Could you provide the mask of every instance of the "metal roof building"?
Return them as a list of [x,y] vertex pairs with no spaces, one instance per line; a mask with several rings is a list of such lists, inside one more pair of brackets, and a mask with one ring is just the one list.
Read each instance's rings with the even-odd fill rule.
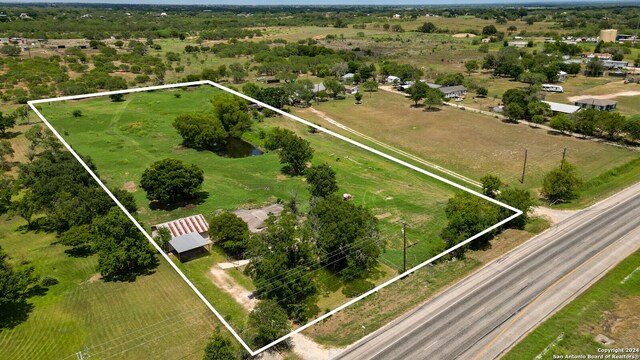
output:
[[178,254],[178,258],[182,261],[181,255],[186,252],[203,247],[210,251],[211,240],[203,238],[199,233],[195,232],[190,233],[184,234],[174,238],[168,243],[170,249],[174,251]]
[[550,106],[550,110],[554,112],[556,112],[568,114],[572,114],[576,112],[582,108],[579,106],[572,105],[553,102],[547,101],[542,101],[542,102],[547,104]]
[[151,230],[156,230],[162,227],[167,228],[170,232],[173,238],[177,237],[181,235],[190,233],[195,232],[202,234],[208,232],[209,226],[207,222],[202,214],[195,215],[183,218],[160,224],[154,225]]

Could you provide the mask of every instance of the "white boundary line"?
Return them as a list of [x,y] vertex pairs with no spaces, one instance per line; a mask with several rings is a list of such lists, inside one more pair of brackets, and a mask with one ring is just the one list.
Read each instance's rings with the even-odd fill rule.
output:
[[[155,86],[62,97],[28,101],[28,105],[69,151],[143,234],[179,275],[248,352],[254,356],[266,350],[317,323],[335,314],[343,309],[433,262],[521,215],[522,211],[435,174],[351,139],[255,99],[211,81],[203,80],[199,81]],[[174,88],[198,85],[209,85],[240,97],[296,121],[311,127],[375,154],[452,186],[460,190],[470,193],[514,212],[513,215],[418,265],[353,299],[335,309],[296,329],[290,333],[257,350],[252,350],[213,306],[159,246],[154,242],[152,238],[131,214],[127,210],[100,179],[38,110],[36,104],[70,100],[74,100],[118,94],[122,94]]]

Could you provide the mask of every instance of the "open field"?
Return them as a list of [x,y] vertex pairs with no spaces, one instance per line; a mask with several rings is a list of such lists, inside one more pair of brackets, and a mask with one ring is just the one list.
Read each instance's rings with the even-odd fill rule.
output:
[[[600,354],[598,349],[608,348],[594,338],[600,334],[605,335],[616,342],[607,347],[618,348],[638,347],[638,339],[640,339],[640,320],[637,309],[640,304],[640,251],[636,253],[623,261],[589,289],[549,319],[539,326],[505,356],[505,359],[515,359],[532,358],[540,354],[549,346],[542,359],[551,359],[554,354],[560,355],[577,354]],[[638,352],[632,352],[627,354],[638,356]]]
[[54,235],[41,232],[23,232],[25,221],[18,217],[10,218],[0,216],[0,245],[12,257],[14,262],[26,260],[33,264],[39,277],[50,276],[59,279],[59,284],[52,286],[27,300],[31,311],[25,312],[13,309],[13,314],[25,314],[25,321],[0,330],[1,359],[76,359],[75,353],[84,350],[94,359],[131,359],[152,358],[175,359],[200,359],[205,344],[217,323],[213,315],[170,267],[162,262],[152,275],[139,277],[135,282],[103,282],[95,272],[97,260],[95,256],[78,258],[66,255],[64,246],[52,244],[55,240]]
[[[133,192],[138,204],[140,217],[146,226],[197,213],[210,217],[215,211],[259,206],[289,197],[293,191],[297,191],[301,206],[306,207],[308,196],[304,179],[282,176],[276,153],[244,158],[226,158],[204,150],[200,152],[180,146],[181,139],[170,123],[179,114],[210,109],[209,99],[219,90],[204,86],[190,89],[127,94],[123,102],[115,103],[106,98],[45,104],[41,104],[43,114],[80,154],[91,156],[101,177],[112,187],[121,187],[130,182],[137,184],[143,170],[153,162],[166,157],[173,157],[197,164],[205,171],[204,200],[167,211],[150,208],[142,190]],[[380,259],[381,263],[368,279],[377,285],[395,275],[402,265],[401,219],[412,224],[409,238],[410,248],[407,265],[411,267],[444,250],[444,244],[438,235],[445,224],[444,205],[453,192],[448,185],[383,159],[323,133],[309,134],[305,126],[283,117],[274,117],[254,125],[256,129],[245,135],[256,145],[260,145],[259,131],[277,126],[288,128],[309,139],[315,151],[313,164],[330,163],[336,172],[341,191],[352,194],[356,203],[366,205],[380,220],[380,229],[387,248]],[[248,311],[235,301],[232,296],[215,285],[209,274],[209,269],[216,263],[229,260],[217,248],[211,254],[179,265],[184,271],[230,322],[237,329],[244,325]],[[347,300],[341,289],[347,284],[326,274],[320,277],[322,291],[316,300],[320,310],[335,308]],[[227,271],[237,282],[250,290],[252,285],[247,277],[235,269]],[[74,118],[70,113],[77,108],[82,111],[83,117]]]
[[[613,168],[627,163],[640,157],[638,152],[565,136],[550,134],[543,130],[521,125],[507,124],[493,118],[444,106],[440,111],[428,112],[421,108],[410,107],[411,102],[396,94],[380,91],[365,94],[362,105],[355,105],[352,100],[324,102],[313,106],[338,122],[404,150],[476,180],[487,173],[494,173],[510,185],[518,185],[521,176],[525,149],[528,150],[527,168],[524,186],[531,189],[540,188],[544,174],[561,162],[563,148],[567,147],[567,160],[576,165],[581,176],[587,182]],[[640,179],[637,164],[626,170],[630,177],[626,184]],[[309,115],[308,111],[301,109],[300,113],[327,127],[332,128],[326,121]],[[603,196],[613,189],[605,187],[601,193],[592,194],[594,199]],[[385,129],[374,133],[372,129]]]

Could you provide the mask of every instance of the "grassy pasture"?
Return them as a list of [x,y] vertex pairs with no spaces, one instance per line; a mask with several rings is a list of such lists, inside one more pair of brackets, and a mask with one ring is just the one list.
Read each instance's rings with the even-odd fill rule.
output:
[[[567,159],[576,165],[583,179],[588,182],[611,169],[639,158],[638,152],[560,135],[553,135],[544,130],[521,125],[507,124],[490,117],[448,107],[434,112],[427,112],[422,108],[410,107],[411,102],[396,94],[379,91],[365,94],[362,105],[355,105],[352,100],[324,102],[313,106],[339,122],[363,133],[370,135],[399,148],[469,177],[477,179],[488,173],[494,173],[512,185],[519,185],[524,157],[524,150],[528,148],[527,172],[523,186],[533,189],[539,189],[545,173],[560,163],[563,148],[567,147]],[[634,166],[624,173],[630,173],[625,185],[640,179],[640,171]],[[624,184],[616,184],[612,187],[604,186],[601,191],[590,195],[590,200],[606,194]],[[315,118],[318,123],[329,126],[325,121]]]
[[152,358],[175,359],[200,359],[205,344],[217,323],[210,312],[166,263],[161,263],[152,275],[139,277],[135,282],[104,282],[97,277],[95,271],[97,260],[94,256],[83,258],[74,258],[64,253],[65,247],[51,244],[55,241],[54,235],[41,232],[23,232],[25,221],[18,217],[8,218],[3,215],[0,219],[0,244],[12,258],[12,262],[28,261],[33,264],[39,277],[50,276],[57,278],[60,283],[26,301],[33,308],[27,313],[25,321],[11,327],[0,330],[0,359],[75,359],[78,351],[85,350],[94,359],[131,359]]
[[[204,201],[169,210],[150,209],[143,190],[133,192],[138,203],[140,218],[146,226],[200,212],[209,218],[218,209],[232,210],[242,207],[254,207],[288,198],[296,190],[302,206],[306,206],[308,194],[304,180],[282,175],[276,153],[268,153],[255,157],[235,159],[221,157],[210,152],[200,152],[180,146],[181,139],[170,123],[180,113],[210,110],[209,100],[218,90],[206,86],[185,90],[160,91],[126,95],[123,102],[115,103],[105,98],[42,105],[43,114],[80,154],[91,156],[101,177],[112,187],[124,187],[126,183],[137,185],[143,170],[153,162],[166,157],[171,157],[198,164],[206,172],[203,190],[207,195]],[[454,191],[448,185],[390,162],[323,133],[309,134],[305,126],[285,118],[275,117],[255,125],[255,130],[246,136],[259,146],[258,130],[280,125],[295,131],[310,140],[315,151],[313,164],[327,162],[336,170],[341,192],[352,193],[356,203],[366,205],[380,220],[380,228],[387,247],[381,258],[381,263],[368,279],[377,284],[395,275],[402,265],[402,240],[399,221],[404,220],[412,224],[408,266],[413,266],[444,250],[444,244],[437,236],[445,224],[444,205]],[[247,312],[225,292],[214,285],[207,275],[208,269],[215,263],[225,260],[224,254],[215,249],[210,255],[180,265],[185,272],[232,324],[237,328],[243,325]],[[323,286],[317,301],[322,310],[336,307],[346,300],[339,286]],[[250,285],[250,280],[240,273],[232,271],[237,282]],[[82,110],[83,116],[75,119],[70,113],[76,109]]]

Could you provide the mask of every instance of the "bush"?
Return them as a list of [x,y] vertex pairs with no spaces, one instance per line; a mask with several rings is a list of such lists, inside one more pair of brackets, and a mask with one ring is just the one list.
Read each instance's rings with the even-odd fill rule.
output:
[[53,286],[59,283],[59,282],[56,278],[48,276],[44,276],[41,281],[41,285],[44,287],[48,287]]
[[73,111],[72,114],[75,117],[81,117],[82,115],[82,111],[77,109]]

